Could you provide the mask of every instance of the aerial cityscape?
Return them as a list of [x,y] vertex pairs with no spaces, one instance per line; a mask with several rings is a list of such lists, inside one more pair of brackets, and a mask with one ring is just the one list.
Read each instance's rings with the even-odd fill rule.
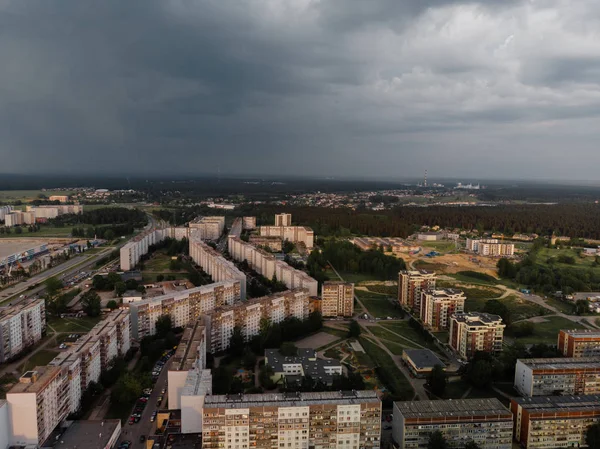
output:
[[167,0],[155,1],[7,0],[0,3],[0,431],[0,449],[600,449],[600,201],[598,112],[600,108],[600,2],[555,0],[278,0]]

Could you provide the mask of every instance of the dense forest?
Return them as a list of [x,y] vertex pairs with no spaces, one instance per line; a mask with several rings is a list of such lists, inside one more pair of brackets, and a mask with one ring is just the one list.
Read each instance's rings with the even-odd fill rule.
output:
[[103,225],[108,224],[112,225],[119,224],[127,224],[140,227],[147,223],[147,216],[142,210],[119,207],[108,207],[85,211],[81,214],[67,214],[61,215],[51,220],[52,223],[58,226],[69,224],[80,224]]

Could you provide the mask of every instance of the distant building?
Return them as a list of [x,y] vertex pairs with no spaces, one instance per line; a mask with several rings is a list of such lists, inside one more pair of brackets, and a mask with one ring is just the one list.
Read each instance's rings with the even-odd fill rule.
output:
[[587,447],[585,441],[586,430],[590,425],[600,422],[600,395],[584,396],[553,396],[512,398],[510,406],[514,420],[514,437],[524,449],[541,449],[573,447]]
[[437,276],[434,272],[425,270],[415,270],[411,271],[399,271],[398,290],[398,299],[401,306],[416,313],[420,313],[421,294],[425,291],[435,289]]
[[558,350],[566,357],[572,357],[576,358],[581,357],[600,357],[600,330],[577,330],[560,330],[558,338]]
[[325,385],[330,386],[333,384],[334,376],[343,374],[342,364],[339,361],[330,359],[317,359],[317,352],[313,349],[299,348],[296,356],[283,356],[278,349],[265,349],[265,365],[270,366],[273,372],[271,379],[276,382],[284,381],[286,386],[296,385],[300,385],[304,376],[310,376],[315,382],[321,382]]
[[0,221],[4,221],[5,220],[5,216],[13,211],[13,206],[0,206]]
[[497,240],[499,239],[471,239],[467,238],[466,243],[466,249],[483,256],[514,256],[514,243],[502,243]]
[[25,222],[24,216],[23,212],[17,211],[15,212],[7,213],[4,218],[5,222],[5,226],[10,227],[12,227],[24,224]]
[[258,449],[283,448],[349,448],[378,449],[381,444],[381,402],[376,392],[368,391],[293,393],[274,393],[207,396],[204,403],[202,444],[203,448],[219,448],[238,449],[254,447]]
[[554,358],[518,359],[515,368],[514,387],[524,396],[578,395],[600,394],[600,357],[591,357],[589,358]]
[[403,402],[395,402],[393,410],[393,439],[400,449],[415,449],[426,448],[431,434],[435,431],[440,431],[448,440],[450,447],[462,447],[471,440],[483,449],[512,449],[513,415],[497,398],[485,399],[426,400]]
[[195,219],[189,223],[189,227],[197,237],[203,240],[218,240],[223,233],[225,225],[225,216],[203,216]]
[[354,284],[341,281],[328,281],[323,283],[322,290],[322,313],[323,317],[352,317],[354,309]]
[[32,298],[15,305],[0,309],[0,363],[4,363],[25,349],[34,345],[42,339],[42,335],[46,328],[46,321],[45,300],[42,298]]
[[415,377],[426,377],[433,369],[436,365],[440,365],[443,369],[447,366],[429,349],[404,349],[402,353],[402,359]]
[[281,238],[276,236],[267,236],[249,235],[249,243],[255,246],[263,247],[267,247],[271,250],[275,252],[281,252],[283,243]]
[[437,241],[442,239],[443,238],[443,234],[438,232],[419,232],[421,233],[417,233],[417,240],[426,241]]
[[275,226],[281,227],[286,226],[292,226],[291,222],[292,224],[291,214],[281,213],[283,214],[276,214],[275,217]]
[[308,250],[314,248],[314,232],[311,228],[302,226],[259,226],[259,233],[261,237],[276,237],[282,240],[287,240],[293,243],[303,243]]
[[256,227],[256,217],[254,216],[246,216],[242,218],[243,228],[243,230],[254,230]]
[[501,317],[496,315],[477,312],[470,312],[468,313],[457,313],[450,318],[450,325],[449,346],[463,359],[469,360],[479,351],[491,353],[499,353],[502,349],[504,326]]
[[462,313],[464,310],[464,305],[466,298],[463,291],[455,289],[446,288],[442,289],[429,290],[422,293],[420,307],[420,316],[421,320],[425,325],[430,327],[434,330],[441,330],[448,329],[450,322],[450,317],[456,313]]
[[108,419],[104,420],[79,420],[73,421],[64,433],[60,437],[60,442],[54,447],[57,449],[79,449],[88,448],[109,449],[115,447],[118,440],[121,434],[121,423],[120,419]]
[[67,195],[52,195],[49,197],[49,201],[58,201],[62,203],[65,203],[69,201],[69,196]]

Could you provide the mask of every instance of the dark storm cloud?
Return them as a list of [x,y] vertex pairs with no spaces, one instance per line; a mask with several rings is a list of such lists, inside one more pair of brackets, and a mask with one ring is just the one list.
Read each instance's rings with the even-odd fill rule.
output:
[[[597,118],[600,107],[600,49],[596,36],[600,7],[593,1],[552,0],[541,5],[533,1],[379,0],[0,0],[0,131],[1,171],[112,171],[188,173],[221,172],[362,176],[406,176],[429,167],[431,174],[465,176],[474,170],[481,176],[531,174],[531,170],[509,162],[527,153],[538,154],[537,143],[548,156],[536,175],[562,176],[561,162],[553,163],[568,141],[570,156],[587,159],[590,176],[600,156],[589,149],[598,137],[588,124]],[[500,146],[506,154],[491,167],[486,161]]]

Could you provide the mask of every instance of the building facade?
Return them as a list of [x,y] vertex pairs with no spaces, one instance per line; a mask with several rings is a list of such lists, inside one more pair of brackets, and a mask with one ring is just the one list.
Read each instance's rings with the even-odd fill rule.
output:
[[497,239],[473,239],[467,238],[466,243],[466,249],[483,256],[514,256],[514,243],[505,243],[501,242]]
[[468,313],[457,313],[450,318],[450,324],[449,345],[462,359],[469,360],[479,351],[493,353],[497,353],[502,350],[503,336],[504,330],[506,326],[502,323],[502,319],[497,315],[475,312]]
[[514,436],[524,449],[552,449],[574,447],[586,447],[585,434],[589,426],[600,422],[600,395],[590,396],[553,396],[518,398],[513,398],[510,405],[514,420]]
[[242,217],[242,226],[243,230],[252,230],[256,229],[256,217],[254,216],[246,216]]
[[199,239],[206,240],[218,240],[224,231],[225,225],[225,216],[203,216],[195,219],[189,223],[189,227]]
[[134,339],[141,339],[147,336],[156,334],[156,323],[161,316],[166,315],[171,316],[173,327],[183,327],[192,321],[196,320],[202,315],[210,312],[219,307],[231,305],[240,300],[241,290],[240,282],[236,280],[220,282],[171,293],[140,301],[133,302],[128,304],[131,315],[131,334]]
[[600,394],[600,356],[591,358],[550,358],[528,359],[518,359],[515,368],[514,387],[524,396],[580,395]]
[[46,328],[46,323],[45,302],[43,298],[33,298],[16,305],[0,310],[0,363],[5,362],[18,354],[25,349],[32,346],[36,343],[41,340]]
[[305,449],[314,448],[330,449],[337,448],[355,448],[374,449],[380,447],[381,421],[381,403],[375,391],[355,391],[351,392],[289,393],[270,394],[222,395],[207,396],[204,403],[202,431],[202,447],[206,449],[226,448],[231,449],[255,448],[260,449],[283,448]]
[[276,383],[281,383],[287,386],[300,385],[304,376],[309,376],[316,382],[321,382],[323,385],[332,386],[335,376],[343,375],[343,369],[341,364],[338,360],[328,359],[318,359],[316,350],[305,348],[299,348],[297,354],[293,356],[285,356],[277,349],[265,349],[265,365],[270,366],[273,372],[271,379]]
[[444,330],[449,328],[451,316],[456,313],[462,313],[464,310],[464,305],[466,298],[463,291],[455,289],[446,288],[444,289],[429,290],[422,293],[420,305],[420,318],[423,323],[434,330]]
[[558,349],[561,354],[566,357],[572,357],[576,358],[581,357],[600,357],[600,330],[577,329],[575,330],[560,330],[558,337]]
[[323,317],[352,317],[354,312],[354,284],[341,281],[328,281],[323,283],[322,290],[321,312]]
[[398,286],[398,299],[401,306],[416,313],[420,313],[420,305],[422,293],[429,290],[435,289],[437,276],[434,272],[425,270],[418,270],[408,271],[404,270],[399,273]]
[[430,434],[439,430],[445,437],[449,447],[454,448],[463,448],[467,442],[472,441],[483,449],[512,449],[513,415],[497,398],[490,399],[467,399],[401,402],[395,402],[393,410],[393,439],[400,449],[424,449],[428,447]]
[[291,214],[281,213],[283,214],[276,214],[275,217],[275,221],[274,219],[275,226],[280,227],[287,226],[291,226],[292,221]]

